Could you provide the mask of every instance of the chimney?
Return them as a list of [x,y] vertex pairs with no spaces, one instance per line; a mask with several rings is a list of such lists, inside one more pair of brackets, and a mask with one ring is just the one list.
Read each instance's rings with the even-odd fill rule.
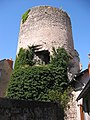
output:
[[6,60],[8,63],[11,69],[13,69],[13,62],[11,57],[10,59],[6,59]]

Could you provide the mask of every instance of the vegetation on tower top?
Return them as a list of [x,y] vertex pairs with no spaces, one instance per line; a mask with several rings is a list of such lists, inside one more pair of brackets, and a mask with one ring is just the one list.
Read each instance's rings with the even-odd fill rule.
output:
[[22,23],[24,23],[27,19],[28,18],[28,14],[30,11],[30,9],[26,11],[22,16]]

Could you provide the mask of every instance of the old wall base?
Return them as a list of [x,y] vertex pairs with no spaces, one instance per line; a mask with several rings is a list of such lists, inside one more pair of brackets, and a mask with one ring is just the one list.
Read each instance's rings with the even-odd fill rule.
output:
[[50,102],[45,102],[33,101],[17,100],[8,99],[4,98],[0,98],[0,120],[63,120],[63,113],[61,109],[60,110],[60,106],[58,106],[58,104]]
[[76,94],[73,90],[71,97],[70,96],[70,100],[65,111],[65,116],[64,120],[78,120],[77,117],[77,105],[76,98]]

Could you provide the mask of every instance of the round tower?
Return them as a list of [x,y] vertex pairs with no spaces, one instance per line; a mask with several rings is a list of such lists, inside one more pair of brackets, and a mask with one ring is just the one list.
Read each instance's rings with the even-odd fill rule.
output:
[[[17,53],[18,53],[19,49],[22,48],[26,49],[29,46],[35,45],[40,45],[40,47],[39,51],[43,51],[46,55],[48,52],[46,51],[49,51],[51,55],[52,53],[52,47],[55,47],[56,50],[58,47],[62,47],[65,48],[69,55],[71,56],[73,62],[74,59],[74,62],[76,61],[76,67],[76,71],[75,69],[73,70],[74,74],[76,74],[79,70],[79,61],[77,52],[74,49],[74,45],[72,35],[72,29],[71,25],[70,18],[67,13],[60,9],[48,6],[37,6],[39,7],[34,7],[27,11],[24,15],[21,21],[19,37]],[[75,64],[75,63],[71,62],[74,64],[74,68],[75,68]]]

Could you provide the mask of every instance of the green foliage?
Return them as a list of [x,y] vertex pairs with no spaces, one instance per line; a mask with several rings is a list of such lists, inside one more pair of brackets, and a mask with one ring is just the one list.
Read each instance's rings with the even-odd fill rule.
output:
[[22,19],[22,23],[24,23],[27,19],[28,17],[28,13],[30,12],[30,9],[28,10],[23,14]]
[[14,64],[14,69],[18,69],[17,68],[27,65],[32,66],[36,63],[33,61],[34,55],[34,49],[33,48],[28,46],[28,49],[24,50],[26,49],[21,48],[17,57],[16,56],[15,66]]
[[66,69],[67,69],[67,68],[69,61],[69,57],[67,53],[64,48],[60,48],[59,46],[59,48],[55,50],[54,46],[53,48],[53,52],[52,50],[53,54],[51,57],[51,64],[58,67],[62,67]]
[[36,63],[33,61],[34,55],[34,51],[36,50],[31,47],[29,45],[28,48],[26,51],[26,64],[30,65],[28,66],[32,66]]
[[53,47],[53,56],[51,56],[51,59],[50,64],[46,65],[33,66],[33,64],[30,64],[33,62],[34,52],[37,47],[31,46],[33,47],[28,47],[28,50],[20,49],[20,51],[16,60],[15,64],[15,68],[13,74],[12,74],[9,86],[7,93],[7,97],[17,99],[26,99],[31,100],[48,101],[59,101],[63,106],[63,107],[67,104],[69,96],[68,95],[67,89],[68,87],[67,67],[68,61],[69,61],[68,56],[66,52],[63,48],[58,48],[56,51]]
[[21,48],[17,57],[16,56],[16,60],[15,63],[14,68],[17,68],[21,66],[26,64],[26,58],[25,49]]
[[48,95],[48,97],[50,101],[54,101],[60,103],[64,109],[67,105],[67,104],[69,101],[70,93],[69,95],[70,89],[71,88],[67,88],[67,89],[63,91],[63,93],[57,90],[49,90]]
[[48,92],[52,90],[53,90],[57,91],[56,90],[61,93],[61,92],[63,93],[66,88],[68,83],[67,77],[68,76],[64,75],[64,71],[63,70],[59,68],[59,69],[46,66],[35,66],[31,67],[25,67],[21,69],[21,68],[18,69],[13,72],[10,83],[8,90],[8,92],[7,96],[11,98],[22,99],[39,100],[45,101],[46,100],[48,101],[49,99]]

